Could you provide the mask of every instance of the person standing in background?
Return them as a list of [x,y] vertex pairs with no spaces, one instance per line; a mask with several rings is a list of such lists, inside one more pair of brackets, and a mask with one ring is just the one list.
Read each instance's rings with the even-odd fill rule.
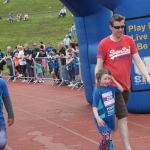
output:
[[69,37],[68,36],[67,34],[66,37],[64,39],[64,44],[66,49],[68,49],[68,47],[71,41]]

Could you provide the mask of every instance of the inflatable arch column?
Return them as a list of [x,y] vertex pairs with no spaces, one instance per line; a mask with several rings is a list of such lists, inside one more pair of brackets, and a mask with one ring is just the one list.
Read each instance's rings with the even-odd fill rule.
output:
[[[113,13],[118,14],[125,16],[126,20],[126,25],[125,34],[131,35],[134,39],[137,45],[139,53],[143,60],[150,74],[150,50],[149,46],[150,26],[150,10],[149,8],[150,4],[150,0],[134,0],[136,1],[126,0],[123,1],[119,0],[63,0],[59,0],[73,13],[77,31],[77,35],[78,41],[80,48],[80,53],[81,67],[82,73],[85,89],[85,93],[88,103],[92,103],[92,93],[94,86],[94,71],[96,63],[96,59],[97,51],[98,44],[102,39],[111,34],[111,32],[109,29],[109,20]],[[131,95],[129,100],[127,104],[127,107],[130,112],[141,113],[150,113],[150,86],[139,72],[134,63],[132,63],[131,80],[132,84],[131,91]]]

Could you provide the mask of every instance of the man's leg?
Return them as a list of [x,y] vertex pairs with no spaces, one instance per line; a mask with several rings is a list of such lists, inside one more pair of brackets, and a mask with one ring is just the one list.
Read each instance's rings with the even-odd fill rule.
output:
[[12,66],[8,66],[10,73],[11,78],[9,79],[14,80],[14,76],[13,67]]
[[129,136],[127,122],[127,117],[120,119],[118,121],[119,132],[125,148],[125,150],[131,150],[129,139]]
[[130,91],[125,91],[121,93],[117,93],[116,96],[116,102],[115,106],[116,116],[118,119],[118,123],[119,131],[122,141],[124,145],[125,150],[131,150],[129,139],[129,136],[127,122],[127,118],[128,112],[126,107],[126,103],[129,97],[130,93]]

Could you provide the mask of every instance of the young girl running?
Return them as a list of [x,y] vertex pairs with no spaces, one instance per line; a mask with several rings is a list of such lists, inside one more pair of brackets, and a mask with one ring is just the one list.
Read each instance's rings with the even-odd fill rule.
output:
[[[98,130],[101,134],[102,136],[102,140],[99,146],[99,150],[114,150],[114,149],[111,144],[112,144],[112,141],[110,141],[110,135],[111,131],[115,129],[115,93],[118,93],[123,91],[123,89],[119,83],[113,78],[110,71],[106,69],[102,68],[104,69],[99,70],[97,74],[96,75],[96,86],[98,86],[94,89],[93,96],[93,102],[92,102],[94,117],[94,121]],[[113,82],[117,87],[111,86],[110,83],[112,80]]]

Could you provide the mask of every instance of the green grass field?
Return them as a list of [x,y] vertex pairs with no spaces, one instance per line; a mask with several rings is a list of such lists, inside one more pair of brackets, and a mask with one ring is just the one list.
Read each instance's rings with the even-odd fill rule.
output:
[[[12,0],[8,3],[7,4],[3,4],[4,0],[0,0],[0,16],[1,16],[3,20],[0,20],[0,48],[5,54],[6,52],[6,47],[8,46],[12,46],[14,50],[16,45],[21,44],[19,45],[24,45],[25,43],[29,43],[31,50],[32,48],[32,43],[34,42],[38,43],[42,40],[47,47],[49,41],[51,41],[52,42],[54,47],[57,49],[57,43],[63,40],[69,29],[74,21],[71,13],[67,9],[67,14],[65,18],[58,18],[58,15],[60,10],[62,6],[62,3],[58,0]],[[29,17],[29,21],[23,21],[17,22],[16,17],[18,12],[21,12],[22,16],[26,13],[28,13]],[[9,12],[14,16],[14,20],[12,23],[8,22],[8,21],[7,17]]]

